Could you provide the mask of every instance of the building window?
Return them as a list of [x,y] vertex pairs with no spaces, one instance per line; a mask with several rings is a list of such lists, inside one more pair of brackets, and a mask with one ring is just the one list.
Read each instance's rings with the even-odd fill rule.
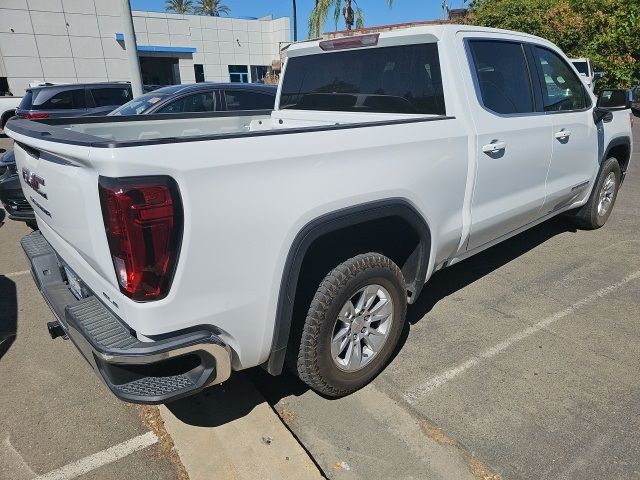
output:
[[204,70],[204,69],[202,64],[194,64],[195,78],[196,83],[201,83],[205,81]]
[[235,83],[249,83],[248,68],[246,65],[228,65],[229,76],[230,82]]
[[259,82],[260,83],[264,83],[264,79],[268,72],[269,68],[268,66],[261,66],[251,65],[251,82],[255,83]]

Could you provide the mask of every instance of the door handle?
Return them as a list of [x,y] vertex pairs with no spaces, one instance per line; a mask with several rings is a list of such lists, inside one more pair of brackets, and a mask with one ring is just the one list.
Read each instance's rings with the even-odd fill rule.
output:
[[555,133],[555,138],[561,140],[567,139],[570,137],[571,133],[571,131],[562,129],[561,131]]
[[506,149],[506,143],[504,142],[492,142],[492,143],[484,145],[481,150],[485,153],[495,153]]

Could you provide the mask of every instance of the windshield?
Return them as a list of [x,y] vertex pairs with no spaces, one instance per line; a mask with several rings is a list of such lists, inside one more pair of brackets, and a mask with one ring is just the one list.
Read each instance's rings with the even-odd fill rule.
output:
[[588,63],[585,61],[574,61],[573,64],[577,70],[581,75],[588,76]]
[[145,113],[161,101],[166,95],[155,92],[150,94],[143,95],[132,100],[116,109],[109,114],[111,116],[118,116],[139,115]]

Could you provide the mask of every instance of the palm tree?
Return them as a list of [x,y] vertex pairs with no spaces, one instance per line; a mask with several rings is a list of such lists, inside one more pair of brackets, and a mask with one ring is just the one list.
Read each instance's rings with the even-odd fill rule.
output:
[[231,11],[229,7],[225,5],[221,4],[221,0],[198,0],[199,4],[195,8],[195,12],[202,15],[213,16],[221,16],[221,14],[228,15]]
[[[341,15],[344,19],[347,30],[351,30],[355,24],[356,29],[364,27],[364,10],[358,5],[357,0],[316,0],[315,5],[311,13],[308,24],[309,38],[319,37],[328,17],[329,11],[333,5],[333,19],[337,28]],[[385,0],[391,9],[393,0]]]
[[185,14],[190,13],[193,9],[193,0],[165,0],[165,10],[174,12],[178,14]]

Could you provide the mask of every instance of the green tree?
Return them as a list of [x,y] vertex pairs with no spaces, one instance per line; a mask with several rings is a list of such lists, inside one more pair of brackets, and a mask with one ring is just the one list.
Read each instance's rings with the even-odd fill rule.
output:
[[[347,30],[351,30],[353,27],[360,28],[364,27],[364,11],[358,4],[356,0],[317,0],[309,18],[308,25],[309,38],[315,38],[320,36],[329,14],[329,12],[333,7],[333,18],[337,29],[340,18],[342,15]],[[391,9],[393,0],[385,0]]]
[[199,0],[198,4],[195,8],[195,12],[202,15],[213,16],[221,16],[221,14],[228,15],[231,11],[229,7],[223,4],[221,4],[221,0]]
[[193,9],[193,4],[192,0],[165,0],[165,10],[168,11],[174,12],[178,14],[186,14],[190,13]]
[[636,0],[591,0],[587,2],[582,0],[474,0],[470,6],[470,12],[466,18],[466,23],[520,31],[540,36],[549,40],[557,45],[570,57],[587,57],[591,59],[595,70],[603,70],[606,76],[596,84],[598,88],[609,87],[627,88],[640,78],[640,37],[637,32],[640,24],[640,2]]

